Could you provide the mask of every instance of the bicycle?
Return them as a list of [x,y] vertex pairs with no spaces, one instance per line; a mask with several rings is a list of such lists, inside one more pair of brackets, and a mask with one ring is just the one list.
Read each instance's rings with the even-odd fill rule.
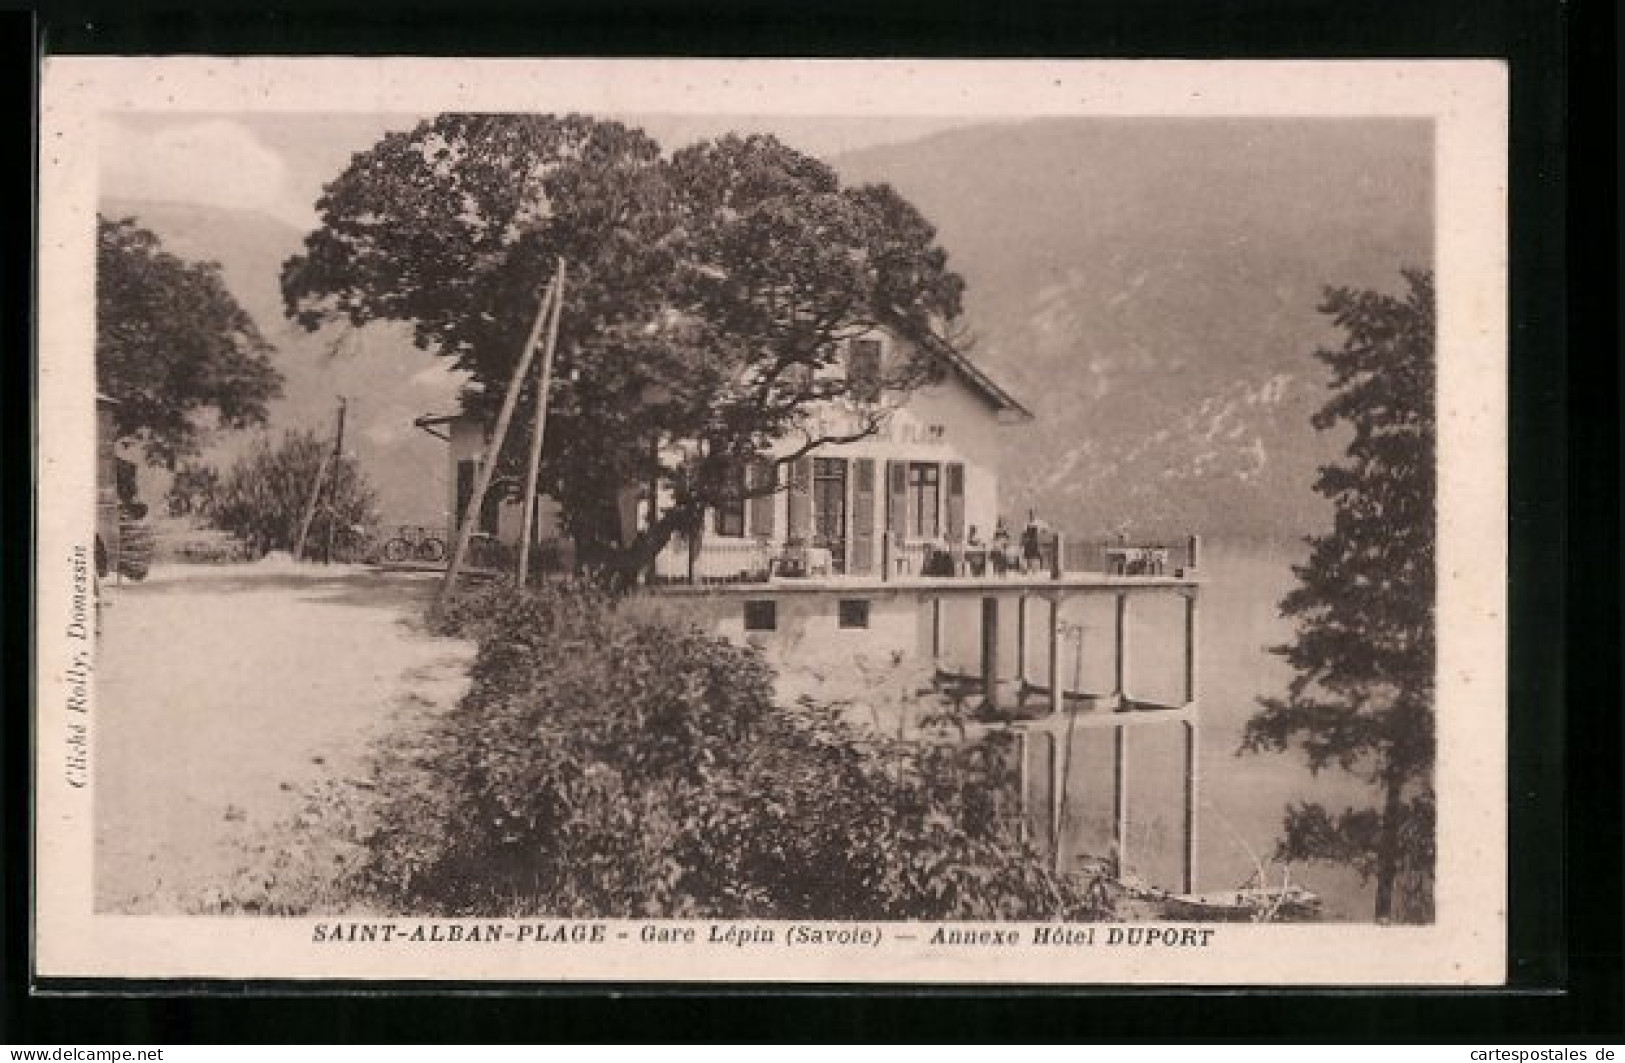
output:
[[446,542],[425,526],[401,525],[398,534],[383,545],[382,555],[385,561],[395,563],[413,560],[430,563],[438,563],[446,558]]

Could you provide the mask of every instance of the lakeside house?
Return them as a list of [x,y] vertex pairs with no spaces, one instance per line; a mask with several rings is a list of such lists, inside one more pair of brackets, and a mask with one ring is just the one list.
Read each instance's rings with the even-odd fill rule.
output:
[[[1032,531],[1030,551],[1021,526],[1002,526],[997,467],[1033,413],[961,353],[938,341],[922,352],[900,337],[872,334],[847,341],[828,373],[845,375],[848,397],[821,402],[808,413],[816,436],[848,437],[877,403],[889,408],[877,431],[849,442],[827,443],[786,464],[773,460],[794,453],[796,442],[780,441],[752,469],[740,501],[710,509],[694,542],[675,538],[656,558],[648,581],[656,593],[672,596],[694,621],[732,640],[753,642],[782,657],[855,661],[859,656],[928,662],[938,676],[975,683],[985,710],[1027,717],[1019,726],[1022,803],[1051,846],[1059,843],[1061,748],[1078,729],[1112,734],[1114,847],[1120,861],[1127,848],[1127,731],[1148,724],[1179,724],[1184,735],[1182,888],[1189,893],[1196,878],[1198,538],[1180,548],[1071,540],[1056,530]],[[1160,703],[1127,691],[1129,599],[1147,594],[1183,598],[1182,696]],[[1081,630],[1061,620],[1065,606],[1090,600],[1114,603],[1110,687],[1083,691],[1063,676],[1063,638]],[[463,514],[489,447],[489,427],[467,414],[421,417],[415,423],[448,443],[448,512]],[[974,675],[946,675],[944,618],[950,602],[972,603],[981,664]],[[512,492],[492,490],[483,502],[475,530],[517,548],[523,513]],[[885,394],[878,383],[889,360],[924,354],[938,361],[933,381],[903,394]],[[657,492],[629,487],[621,501],[622,536],[628,541],[671,501]],[[561,547],[556,500],[538,498],[533,545]],[[1012,539],[1010,556],[997,546]]]

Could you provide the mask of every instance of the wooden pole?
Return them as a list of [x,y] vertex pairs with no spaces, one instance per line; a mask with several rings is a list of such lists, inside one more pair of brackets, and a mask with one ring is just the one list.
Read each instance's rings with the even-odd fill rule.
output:
[[562,304],[565,264],[561,256],[555,278],[543,300],[551,304],[551,314],[536,401],[535,417],[524,485],[522,523],[518,569],[518,583],[523,588],[528,582],[532,532],[534,527],[537,481],[544,440],[553,364]]
[[326,531],[326,540],[324,554],[324,563],[331,564],[333,559],[333,551],[339,500],[340,473],[347,407],[347,398],[340,396],[338,405],[335,436],[332,459],[332,472],[329,501],[330,518]]
[[302,520],[294,551],[294,560],[302,561],[309,531],[323,487],[332,455],[331,451],[324,451],[312,488]]
[[495,471],[524,379],[528,372],[544,324],[548,317],[549,305],[545,292],[500,410],[498,420],[484,458],[479,465],[474,486],[461,518],[456,542],[441,591],[441,602],[448,601],[453,595],[482,505]]

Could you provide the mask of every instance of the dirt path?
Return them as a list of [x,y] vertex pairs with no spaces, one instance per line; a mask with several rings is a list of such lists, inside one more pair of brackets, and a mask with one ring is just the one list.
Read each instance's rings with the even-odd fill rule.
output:
[[243,874],[261,874],[299,854],[266,849],[322,849],[324,824],[310,814],[311,793],[364,779],[369,745],[384,739],[400,713],[443,710],[461,696],[472,645],[427,635],[418,620],[438,584],[432,578],[388,576],[365,570],[264,565],[155,568],[148,582],[117,587],[103,621],[99,658],[96,747],[96,892],[98,909],[132,912],[205,911],[240,889]]

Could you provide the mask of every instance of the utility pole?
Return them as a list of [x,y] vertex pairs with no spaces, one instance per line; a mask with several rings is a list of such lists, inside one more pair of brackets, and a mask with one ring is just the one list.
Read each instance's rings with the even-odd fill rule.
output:
[[528,582],[532,535],[535,519],[537,480],[545,433],[554,359],[566,277],[566,265],[562,255],[559,259],[555,279],[551,287],[552,311],[548,331],[536,401],[535,419],[524,484],[522,526],[518,567],[518,583],[523,589]]
[[327,527],[324,562],[328,564],[332,563],[336,523],[338,519],[338,506],[347,404],[347,397],[339,396],[335,439],[332,456],[332,475],[329,498],[329,521]]
[[456,586],[482,505],[497,466],[523,382],[528,373],[542,329],[551,310],[553,297],[557,296],[558,278],[543,296],[503,401],[486,455],[479,465],[473,489],[460,519],[457,538],[446,573],[440,597],[441,603],[449,602],[455,593]]

